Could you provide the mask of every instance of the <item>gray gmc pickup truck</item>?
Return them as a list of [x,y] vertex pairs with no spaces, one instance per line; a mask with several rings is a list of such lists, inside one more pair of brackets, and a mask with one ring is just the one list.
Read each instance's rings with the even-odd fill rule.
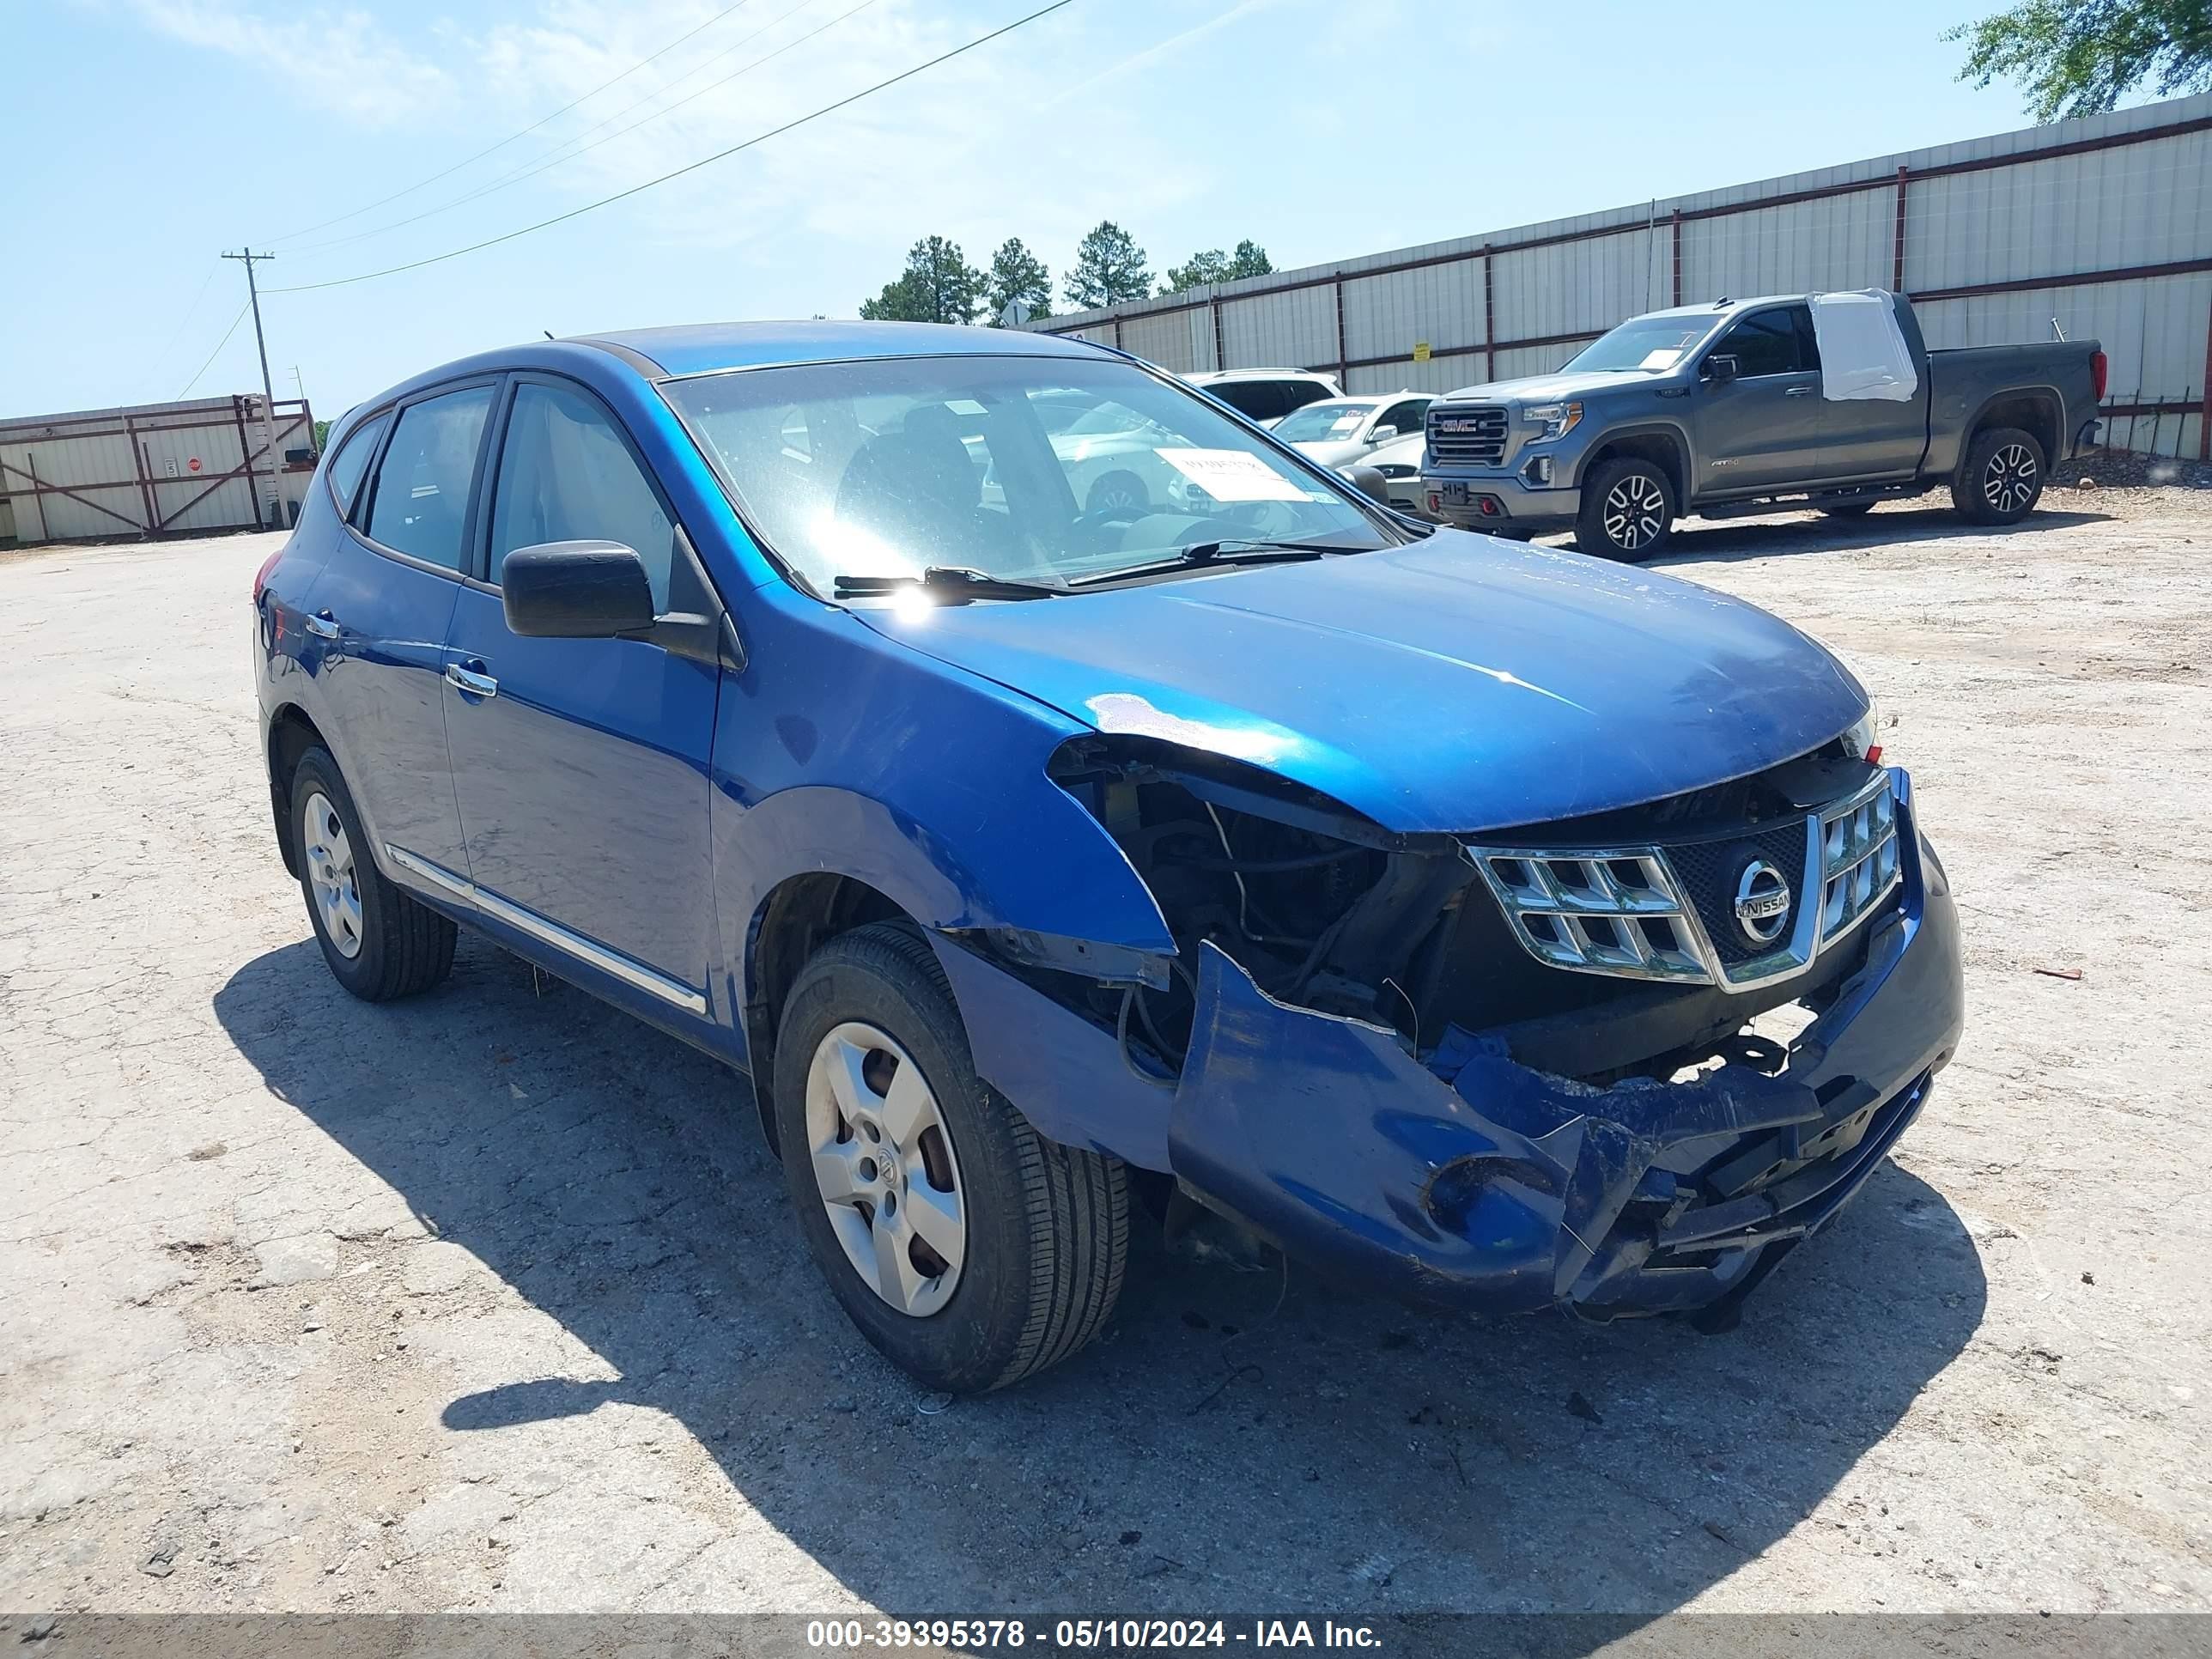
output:
[[[1948,484],[1956,510],[1973,523],[2010,524],[2035,507],[2050,465],[2073,453],[2089,435],[2104,390],[2106,358],[2094,340],[1929,350],[1908,298],[1884,294],[1903,347],[1885,393],[1838,401],[1823,375],[1814,295],[1775,296],[1650,313],[1619,325],[1553,374],[1451,392],[1428,410],[1421,491],[1431,516],[1464,527],[1520,538],[1572,528],[1582,550],[1635,562],[1658,552],[1678,515],[1721,518],[1801,506],[1841,516]],[[1859,296],[1863,320],[1881,316]]]

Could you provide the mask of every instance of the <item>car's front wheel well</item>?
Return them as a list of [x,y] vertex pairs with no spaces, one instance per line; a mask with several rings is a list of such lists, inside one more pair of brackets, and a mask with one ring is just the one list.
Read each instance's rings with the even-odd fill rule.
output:
[[1582,469],[1584,478],[1594,475],[1597,468],[1612,460],[1630,457],[1646,460],[1659,469],[1670,483],[1678,507],[1689,500],[1686,460],[1680,442],[1658,431],[1625,435],[1607,441],[1586,458]]
[[301,757],[312,748],[329,748],[317,726],[298,706],[288,704],[270,720],[267,735],[267,763],[272,810],[280,852],[287,871],[296,877],[300,872],[290,796],[291,781]]
[[869,924],[884,921],[914,922],[892,899],[863,881],[834,873],[814,872],[788,878],[770,893],[757,911],[747,942],[744,1015],[747,1057],[762,1130],[772,1151],[776,1149],[777,1135],[772,1099],[775,1037],[786,1001],[806,963],[830,939]]

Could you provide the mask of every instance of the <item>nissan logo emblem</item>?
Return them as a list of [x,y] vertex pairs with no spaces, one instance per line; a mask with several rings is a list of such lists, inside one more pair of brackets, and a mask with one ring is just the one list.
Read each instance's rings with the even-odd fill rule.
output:
[[1773,943],[1783,933],[1792,902],[1790,887],[1780,871],[1763,859],[1754,859],[1744,867],[1736,885],[1733,910],[1741,932],[1751,943],[1763,945]]

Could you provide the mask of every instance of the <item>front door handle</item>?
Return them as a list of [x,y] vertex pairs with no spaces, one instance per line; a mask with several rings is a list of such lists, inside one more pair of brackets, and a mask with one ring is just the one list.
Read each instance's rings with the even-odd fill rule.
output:
[[481,698],[490,698],[497,696],[497,680],[488,674],[450,662],[444,669],[444,677],[447,683],[464,694]]
[[1785,395],[1790,397],[1802,397],[1812,395],[1816,388],[1808,385],[1795,385],[1785,389]]
[[315,637],[325,640],[336,640],[339,635],[341,628],[330,611],[326,609],[305,618],[303,625],[307,633]]

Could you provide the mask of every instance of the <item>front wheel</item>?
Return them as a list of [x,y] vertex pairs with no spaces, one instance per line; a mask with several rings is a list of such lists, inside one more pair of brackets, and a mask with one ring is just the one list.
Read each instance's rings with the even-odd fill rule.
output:
[[1628,562],[1640,562],[1655,556],[1668,540],[1677,509],[1671,482],[1664,471],[1649,460],[1631,457],[1607,461],[1594,470],[1584,483],[1575,535],[1576,546],[1581,551]]
[[1975,436],[1951,485],[1955,510],[1971,523],[2008,526],[2024,518],[2037,507],[2044,486],[2046,459],[2039,441],[2032,434],[2020,428],[1990,428]]
[[787,1186],[808,1248],[848,1315],[873,1346],[927,1387],[961,1394],[1000,1388],[1067,1357],[1098,1334],[1118,1297],[1128,1237],[1126,1170],[1111,1158],[1048,1142],[975,1073],[961,1017],[931,946],[906,927],[877,924],[832,939],[803,969],[781,1018],[775,1066],[775,1107]]

